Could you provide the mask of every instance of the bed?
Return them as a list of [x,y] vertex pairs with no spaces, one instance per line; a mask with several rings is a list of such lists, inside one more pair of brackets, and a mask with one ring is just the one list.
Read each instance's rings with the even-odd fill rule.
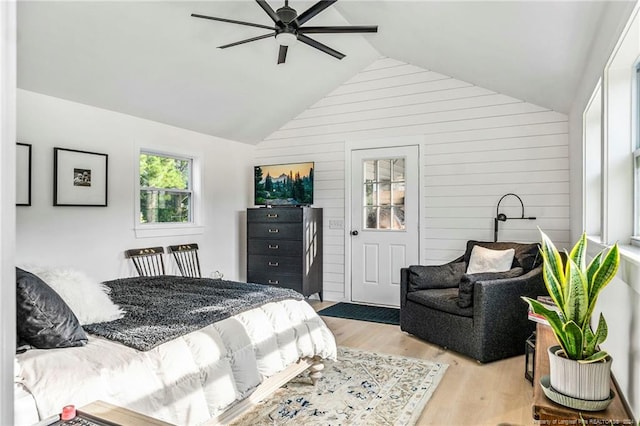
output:
[[79,407],[99,399],[178,425],[227,423],[301,371],[310,368],[314,381],[321,375],[322,359],[336,359],[336,345],[333,335],[311,306],[297,292],[262,285],[207,279],[163,276],[122,279],[103,283],[111,301],[127,313],[114,320],[83,325],[87,342],[76,346],[53,349],[31,349],[16,355],[16,423],[45,418],[60,411],[63,406],[73,404]]

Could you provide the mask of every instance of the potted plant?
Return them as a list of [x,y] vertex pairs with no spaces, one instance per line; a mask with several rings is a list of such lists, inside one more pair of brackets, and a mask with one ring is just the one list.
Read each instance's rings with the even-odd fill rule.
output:
[[598,253],[587,266],[586,261],[587,236],[584,232],[563,263],[563,258],[547,235],[540,230],[542,239],[541,253],[543,261],[543,277],[547,290],[557,309],[550,309],[538,301],[530,298],[523,297],[535,313],[544,317],[550,325],[559,345],[549,348],[550,366],[550,386],[556,391],[570,398],[589,401],[598,401],[607,400],[610,395],[610,370],[612,360],[608,353],[600,348],[600,344],[606,339],[608,331],[604,317],[601,313],[594,333],[591,324],[591,319],[600,291],[615,277],[619,264],[619,252],[617,243],[605,254],[606,249]]

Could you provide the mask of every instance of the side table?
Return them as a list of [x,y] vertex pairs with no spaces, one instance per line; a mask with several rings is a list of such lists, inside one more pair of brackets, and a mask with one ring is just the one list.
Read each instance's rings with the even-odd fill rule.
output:
[[631,425],[635,424],[628,409],[621,398],[617,385],[612,377],[612,387],[615,397],[606,410],[596,412],[575,410],[558,404],[548,399],[544,393],[540,384],[540,379],[544,376],[549,374],[549,362],[547,348],[557,343],[549,325],[537,324],[536,333],[536,340],[533,401],[532,405],[533,417],[541,425],[583,425],[582,420],[587,425]]

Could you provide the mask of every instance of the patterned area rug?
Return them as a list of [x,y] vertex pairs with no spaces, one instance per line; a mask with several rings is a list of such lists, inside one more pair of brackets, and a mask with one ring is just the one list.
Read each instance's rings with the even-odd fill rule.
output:
[[336,304],[318,311],[318,315],[373,322],[396,325],[400,324],[400,310],[396,308],[380,307],[340,302]]
[[423,360],[392,355],[385,355],[347,348],[338,347],[338,362],[326,361],[322,379],[313,387],[307,373],[304,372],[279,389],[270,397],[234,423],[234,425],[368,425],[414,425],[447,369],[448,365]]

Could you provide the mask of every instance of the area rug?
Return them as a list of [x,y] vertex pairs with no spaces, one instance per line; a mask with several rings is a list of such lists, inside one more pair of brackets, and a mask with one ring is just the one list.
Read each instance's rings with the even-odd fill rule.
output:
[[337,361],[326,361],[323,376],[314,387],[308,377],[308,372],[304,372],[279,389],[272,395],[232,425],[302,425],[306,426],[327,425],[414,425],[447,369],[448,365],[424,360],[339,347]]
[[347,303],[338,303],[318,311],[318,315],[373,322],[396,325],[399,325],[400,315],[400,310],[395,308],[380,307]]

